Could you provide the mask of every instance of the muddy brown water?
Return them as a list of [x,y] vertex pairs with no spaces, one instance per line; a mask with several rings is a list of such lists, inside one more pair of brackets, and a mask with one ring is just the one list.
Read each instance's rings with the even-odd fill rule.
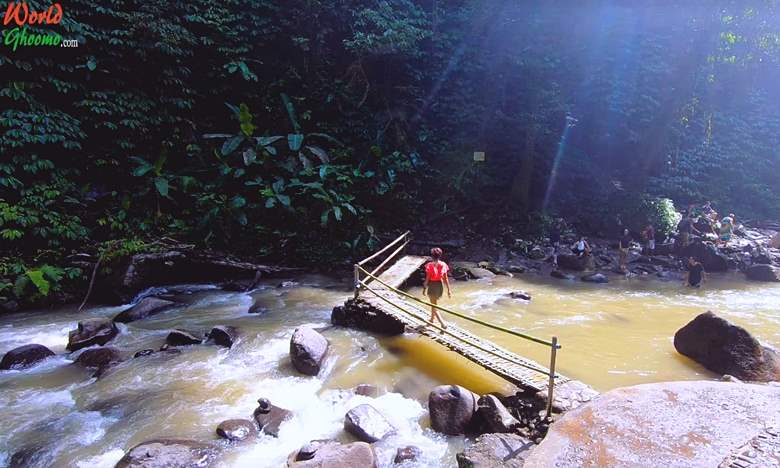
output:
[[[13,454],[26,454],[27,466],[110,467],[133,445],[154,437],[184,437],[214,441],[216,424],[228,418],[250,418],[260,396],[294,412],[294,418],[283,424],[278,439],[262,435],[256,442],[226,447],[220,466],[282,467],[288,454],[312,439],[332,438],[350,440],[343,430],[344,413],[360,403],[370,403],[385,413],[398,432],[375,445],[380,466],[389,466],[397,447],[416,444],[424,454],[416,466],[454,466],[455,454],[463,448],[464,438],[439,435],[428,428],[426,400],[432,385],[457,382],[477,392],[511,392],[511,385],[424,339],[411,337],[379,339],[359,331],[330,327],[330,309],[349,296],[348,285],[320,276],[301,276],[293,287],[278,288],[279,281],[267,282],[251,294],[225,292],[209,287],[185,296],[188,306],[120,327],[121,333],[112,342],[128,359],[98,380],[71,363],[75,356],[64,353],[68,331],[84,318],[114,315],[128,306],[92,308],[79,313],[72,308],[4,316],[0,325],[0,354],[22,344],[41,343],[59,354],[29,370],[0,372],[0,466],[10,465]],[[557,335],[563,346],[558,359],[560,371],[603,391],[620,386],[661,381],[718,378],[675,352],[671,342],[674,332],[697,314],[710,309],[747,328],[767,344],[780,344],[780,285],[746,283],[739,276],[714,277],[702,290],[684,289],[679,283],[634,279],[594,285],[528,276],[453,283],[454,298],[443,303],[468,315],[545,338]],[[297,375],[288,362],[289,338],[295,327],[303,325],[319,327],[332,344],[324,369],[317,378]],[[170,328],[181,328],[203,332],[218,324],[239,327],[241,340],[229,350],[210,345],[185,346],[180,354],[129,359],[138,350],[161,347]],[[463,326],[510,349],[546,364],[549,349],[457,319]],[[347,390],[361,383],[375,384],[382,390],[377,398],[358,396]],[[534,297],[530,302],[509,299],[508,292],[524,289]],[[261,315],[246,314],[255,299],[269,310]]]

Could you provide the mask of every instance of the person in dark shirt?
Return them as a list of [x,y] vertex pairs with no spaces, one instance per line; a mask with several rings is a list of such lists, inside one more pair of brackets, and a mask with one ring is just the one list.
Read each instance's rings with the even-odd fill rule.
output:
[[619,269],[624,272],[627,270],[627,259],[632,238],[628,229],[624,229],[621,237],[619,241]]
[[692,257],[688,259],[687,271],[684,285],[696,288],[699,288],[706,279],[706,273],[702,264]]
[[655,248],[655,229],[652,223],[649,223],[645,230],[643,234],[647,242],[646,247],[648,255],[653,255]]
[[690,242],[690,237],[692,233],[701,234],[699,230],[694,227],[694,223],[692,218],[688,215],[679,222],[677,228],[679,235],[679,243],[681,247],[686,247]]

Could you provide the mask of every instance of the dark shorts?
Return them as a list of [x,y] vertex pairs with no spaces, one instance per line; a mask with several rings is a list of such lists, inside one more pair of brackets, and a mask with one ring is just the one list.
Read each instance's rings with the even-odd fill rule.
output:
[[429,298],[433,300],[437,300],[442,297],[443,293],[443,285],[441,281],[429,281],[427,289],[427,294]]

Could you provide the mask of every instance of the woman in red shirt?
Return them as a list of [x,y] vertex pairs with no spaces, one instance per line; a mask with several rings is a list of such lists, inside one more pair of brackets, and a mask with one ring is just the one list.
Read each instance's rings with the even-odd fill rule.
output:
[[[449,268],[447,264],[440,260],[443,253],[442,249],[434,247],[431,251],[431,256],[433,260],[425,265],[425,271],[426,275],[423,287],[423,294],[428,296],[430,303],[436,305],[443,294],[443,286],[446,285],[448,298],[451,298],[451,292],[448,277]],[[432,307],[429,323],[434,324],[434,319],[438,319],[443,329],[447,328],[435,307]]]

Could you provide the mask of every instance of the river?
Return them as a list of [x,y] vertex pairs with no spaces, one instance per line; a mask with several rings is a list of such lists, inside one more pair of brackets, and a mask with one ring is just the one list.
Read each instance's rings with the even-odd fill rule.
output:
[[[90,317],[112,316],[127,307],[100,307],[78,312],[73,308],[5,315],[0,325],[0,353],[30,342],[48,346],[59,355],[29,370],[0,372],[0,466],[10,465],[13,453],[26,453],[34,466],[111,468],[129,447],[153,437],[181,437],[212,441],[218,423],[229,418],[251,418],[258,397],[266,397],[279,406],[292,410],[295,417],[283,424],[278,439],[262,435],[257,442],[229,447],[221,459],[221,466],[252,467],[283,467],[288,454],[311,439],[334,438],[349,441],[343,430],[343,416],[349,408],[368,401],[383,412],[399,431],[375,445],[380,466],[389,466],[397,447],[416,444],[424,452],[417,466],[454,466],[455,454],[463,448],[464,438],[443,436],[428,429],[426,404],[428,391],[439,383],[460,383],[478,392],[510,392],[510,385],[422,338],[379,339],[359,331],[332,327],[329,321],[331,309],[349,296],[348,284],[320,276],[301,276],[292,287],[278,288],[279,280],[265,282],[252,295],[226,292],[207,286],[185,297],[188,306],[120,327],[120,335],[111,342],[128,359],[97,380],[64,354],[68,331],[79,321]],[[602,391],[625,385],[671,380],[718,378],[674,352],[672,334],[697,314],[709,310],[745,327],[768,344],[780,344],[780,285],[754,284],[729,275],[714,278],[701,290],[684,289],[677,283],[636,278],[595,285],[528,276],[453,283],[454,298],[443,303],[465,314],[544,338],[557,335],[563,346],[558,358],[559,370]],[[230,350],[211,345],[188,346],[179,354],[130,359],[137,350],[160,347],[172,327],[204,332],[214,325],[232,325],[240,328],[241,338]],[[289,338],[295,327],[305,325],[320,328],[332,345],[324,368],[317,378],[298,376],[288,361]],[[463,326],[508,348],[546,364],[550,356],[545,348],[463,321]],[[375,384],[382,390],[377,398],[354,395],[349,389],[361,383]],[[530,302],[509,299],[508,292],[524,289],[534,297]],[[258,316],[246,313],[253,301],[261,302],[269,311]]]

